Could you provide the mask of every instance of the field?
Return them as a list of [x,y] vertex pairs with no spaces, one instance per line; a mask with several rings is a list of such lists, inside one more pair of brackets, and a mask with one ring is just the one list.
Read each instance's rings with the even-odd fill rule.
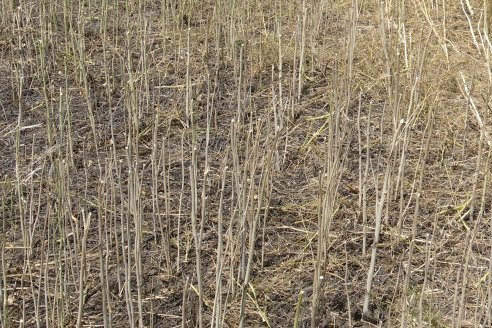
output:
[[492,248],[491,129],[492,80],[490,32],[492,3],[487,0],[307,0],[294,1],[228,0],[5,0],[0,2],[0,320],[3,327],[183,327],[492,327]]

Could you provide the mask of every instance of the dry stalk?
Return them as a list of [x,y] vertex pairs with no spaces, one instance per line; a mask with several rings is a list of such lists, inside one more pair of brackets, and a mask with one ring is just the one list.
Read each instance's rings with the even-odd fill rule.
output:
[[87,272],[86,254],[87,242],[90,226],[92,212],[85,213],[85,211],[82,211],[83,229],[83,234],[81,244],[80,260],[79,283],[79,303],[77,315],[77,320],[76,327],[78,328],[82,327],[82,316],[87,294],[86,282]]
[[297,100],[300,100],[302,93],[303,83],[304,79],[305,63],[304,64],[305,58],[306,36],[306,31],[307,11],[306,2],[307,1],[303,0],[300,9],[299,7],[300,17],[299,21],[302,22],[300,30],[300,38],[299,42],[300,44],[299,48],[300,48],[299,62],[298,69],[299,67],[298,76]]
[[[262,212],[269,207],[268,201],[265,197],[269,186],[273,153],[271,150],[276,149],[280,132],[281,131],[277,130],[267,149],[268,151],[267,155],[263,158],[262,171],[260,177],[260,185],[257,191],[252,188],[250,189],[255,191],[251,198],[250,217],[246,218],[249,232],[248,240],[249,244],[249,248],[247,252],[247,257],[243,279],[241,282],[241,298],[239,324],[240,328],[244,327],[245,321],[245,307],[247,290],[250,286],[250,281],[252,269],[252,265],[259,224],[262,213],[265,215],[267,214]],[[254,186],[254,177],[252,177],[251,186]],[[255,170],[254,168],[251,170],[252,174]],[[256,201],[256,206],[253,205]]]
[[[420,201],[423,191],[423,180],[430,147],[430,141],[433,134],[434,114],[432,110],[429,110],[428,114],[426,127],[424,131],[419,162],[416,175],[418,174],[414,180],[416,181],[415,206],[412,223],[411,238],[407,264],[405,269],[406,271],[403,287],[403,307],[401,315],[401,327],[406,327],[409,309],[408,308],[408,301],[407,296],[409,283],[412,272],[412,259],[417,237],[418,237],[418,228],[419,218],[421,217],[420,210]],[[425,293],[424,289],[421,293]]]
[[223,270],[225,262],[224,253],[223,230],[223,214],[224,196],[227,172],[228,168],[226,164],[228,159],[228,153],[224,157],[222,172],[219,204],[218,213],[217,233],[218,237],[217,246],[217,261],[215,270],[216,270],[216,283],[214,303],[212,318],[211,327],[219,328],[223,326],[222,316],[224,312],[224,306],[222,298],[222,280]]
[[[196,131],[196,127],[194,123],[194,114],[192,101],[187,107],[187,111],[189,116],[191,132],[191,165],[189,169],[191,196],[191,224],[196,256],[195,262],[198,287],[199,306],[198,319],[198,327],[202,328],[204,324],[203,321],[203,310],[204,306],[203,299],[203,293],[204,291],[203,286],[202,263],[201,249],[203,233],[203,226],[205,218],[198,216],[198,164],[197,153],[198,149]],[[187,89],[187,93],[191,99],[191,90]]]

